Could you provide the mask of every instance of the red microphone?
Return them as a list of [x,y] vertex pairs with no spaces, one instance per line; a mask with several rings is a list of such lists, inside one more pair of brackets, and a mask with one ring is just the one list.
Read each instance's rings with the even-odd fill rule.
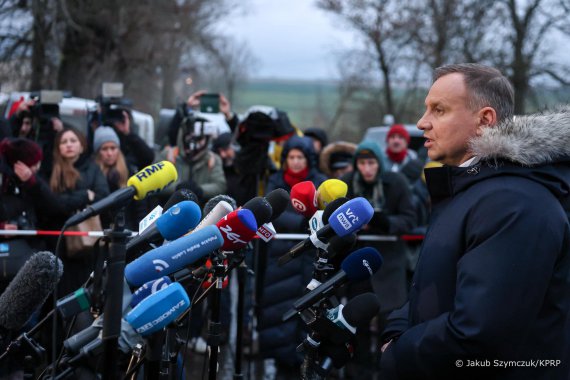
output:
[[253,213],[247,209],[238,209],[228,214],[218,221],[216,225],[220,231],[224,240],[221,249],[227,251],[233,251],[244,247],[256,234],[258,227]]
[[311,217],[318,209],[318,194],[314,185],[311,181],[306,181],[295,184],[291,189],[290,195],[291,203],[297,212],[307,217]]

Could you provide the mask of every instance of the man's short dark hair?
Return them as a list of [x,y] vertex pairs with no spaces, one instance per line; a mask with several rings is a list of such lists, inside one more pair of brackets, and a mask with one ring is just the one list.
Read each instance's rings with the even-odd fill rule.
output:
[[465,84],[468,92],[468,107],[473,110],[478,110],[484,107],[491,107],[496,110],[498,122],[512,119],[514,114],[514,90],[508,79],[497,69],[484,65],[473,63],[462,63],[442,66],[435,69],[433,77],[433,82],[446,75],[454,73],[459,73],[463,75]]

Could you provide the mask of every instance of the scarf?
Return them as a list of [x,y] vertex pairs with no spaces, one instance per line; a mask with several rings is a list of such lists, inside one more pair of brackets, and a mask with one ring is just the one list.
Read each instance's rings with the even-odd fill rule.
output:
[[352,183],[353,187],[353,192],[355,197],[361,196],[368,200],[372,206],[376,210],[382,210],[385,202],[384,198],[383,187],[382,182],[378,174],[376,181],[370,184],[365,182],[358,171],[355,171]]
[[391,151],[388,149],[386,149],[386,153],[390,160],[396,163],[402,163],[402,162],[405,158],[407,154],[407,149],[403,149],[401,152],[397,153],[395,153]]
[[298,183],[301,182],[306,179],[309,173],[309,169],[307,166],[306,168],[300,171],[295,173],[293,172],[288,168],[284,171],[283,176],[285,182],[291,187],[292,187]]

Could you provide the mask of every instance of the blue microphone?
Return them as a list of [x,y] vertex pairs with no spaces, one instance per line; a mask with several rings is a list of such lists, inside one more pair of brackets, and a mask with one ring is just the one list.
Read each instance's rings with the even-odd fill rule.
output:
[[[129,312],[125,318],[121,320],[121,329],[119,341],[119,348],[126,353],[130,352],[137,344],[142,343],[142,338],[152,334],[164,328],[186,311],[190,306],[190,299],[182,286],[178,283],[173,283],[142,300],[133,310]],[[80,346],[75,341],[72,348],[66,341],[66,349],[74,348],[70,351],[79,353],[68,361],[72,365],[87,357],[95,357],[99,355],[103,352],[103,342],[101,338],[96,336],[103,325],[104,314],[103,317],[96,320],[98,326],[90,326],[79,334],[89,335],[91,331],[95,331],[95,338],[88,343]]]
[[296,312],[301,311],[311,306],[332,294],[335,289],[348,281],[352,282],[356,282],[364,280],[372,276],[382,265],[383,259],[379,252],[375,249],[370,247],[365,247],[355,251],[345,258],[341,264],[341,270],[326,281],[294,302],[293,306],[294,310],[289,310],[283,317],[284,321],[294,316]]
[[140,287],[133,293],[132,298],[130,304],[131,308],[136,307],[141,301],[145,299],[149,296],[163,289],[172,283],[172,282],[168,276],[164,276],[154,280],[148,281]]
[[[299,255],[306,250],[313,247],[320,248],[326,251],[328,242],[334,235],[342,237],[351,234],[357,231],[369,222],[374,214],[374,210],[370,204],[365,198],[357,197],[343,204],[330,214],[327,224],[304,240],[294,246],[284,255],[279,258],[279,265],[283,265]],[[334,204],[332,201],[327,207]],[[326,208],[323,215],[327,214]]]
[[140,234],[131,239],[126,245],[127,253],[127,261],[131,261],[135,258],[136,250],[141,244],[159,239],[173,240],[178,238],[197,226],[201,218],[201,211],[199,206],[193,201],[186,200],[178,203],[172,206],[164,213],[151,225]]
[[140,302],[132,311],[128,313],[125,319],[133,328],[139,334],[144,337],[149,335],[162,329],[176,319],[190,307],[190,300],[186,292],[180,283],[172,283],[165,288],[158,291]]
[[217,226],[211,225],[152,250],[130,263],[125,268],[125,278],[131,287],[140,286],[144,283],[175,272],[191,264],[204,257],[213,251],[221,247],[223,243],[223,238]]

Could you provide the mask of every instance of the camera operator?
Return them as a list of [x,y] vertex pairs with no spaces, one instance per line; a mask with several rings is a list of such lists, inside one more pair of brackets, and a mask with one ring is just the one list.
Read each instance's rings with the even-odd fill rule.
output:
[[151,147],[149,147],[143,139],[134,132],[132,116],[126,109],[119,109],[117,110],[113,110],[116,116],[108,118],[105,125],[111,125],[117,133],[120,141],[121,150],[125,157],[127,165],[135,168],[139,170],[151,164],[154,159],[154,152]]

